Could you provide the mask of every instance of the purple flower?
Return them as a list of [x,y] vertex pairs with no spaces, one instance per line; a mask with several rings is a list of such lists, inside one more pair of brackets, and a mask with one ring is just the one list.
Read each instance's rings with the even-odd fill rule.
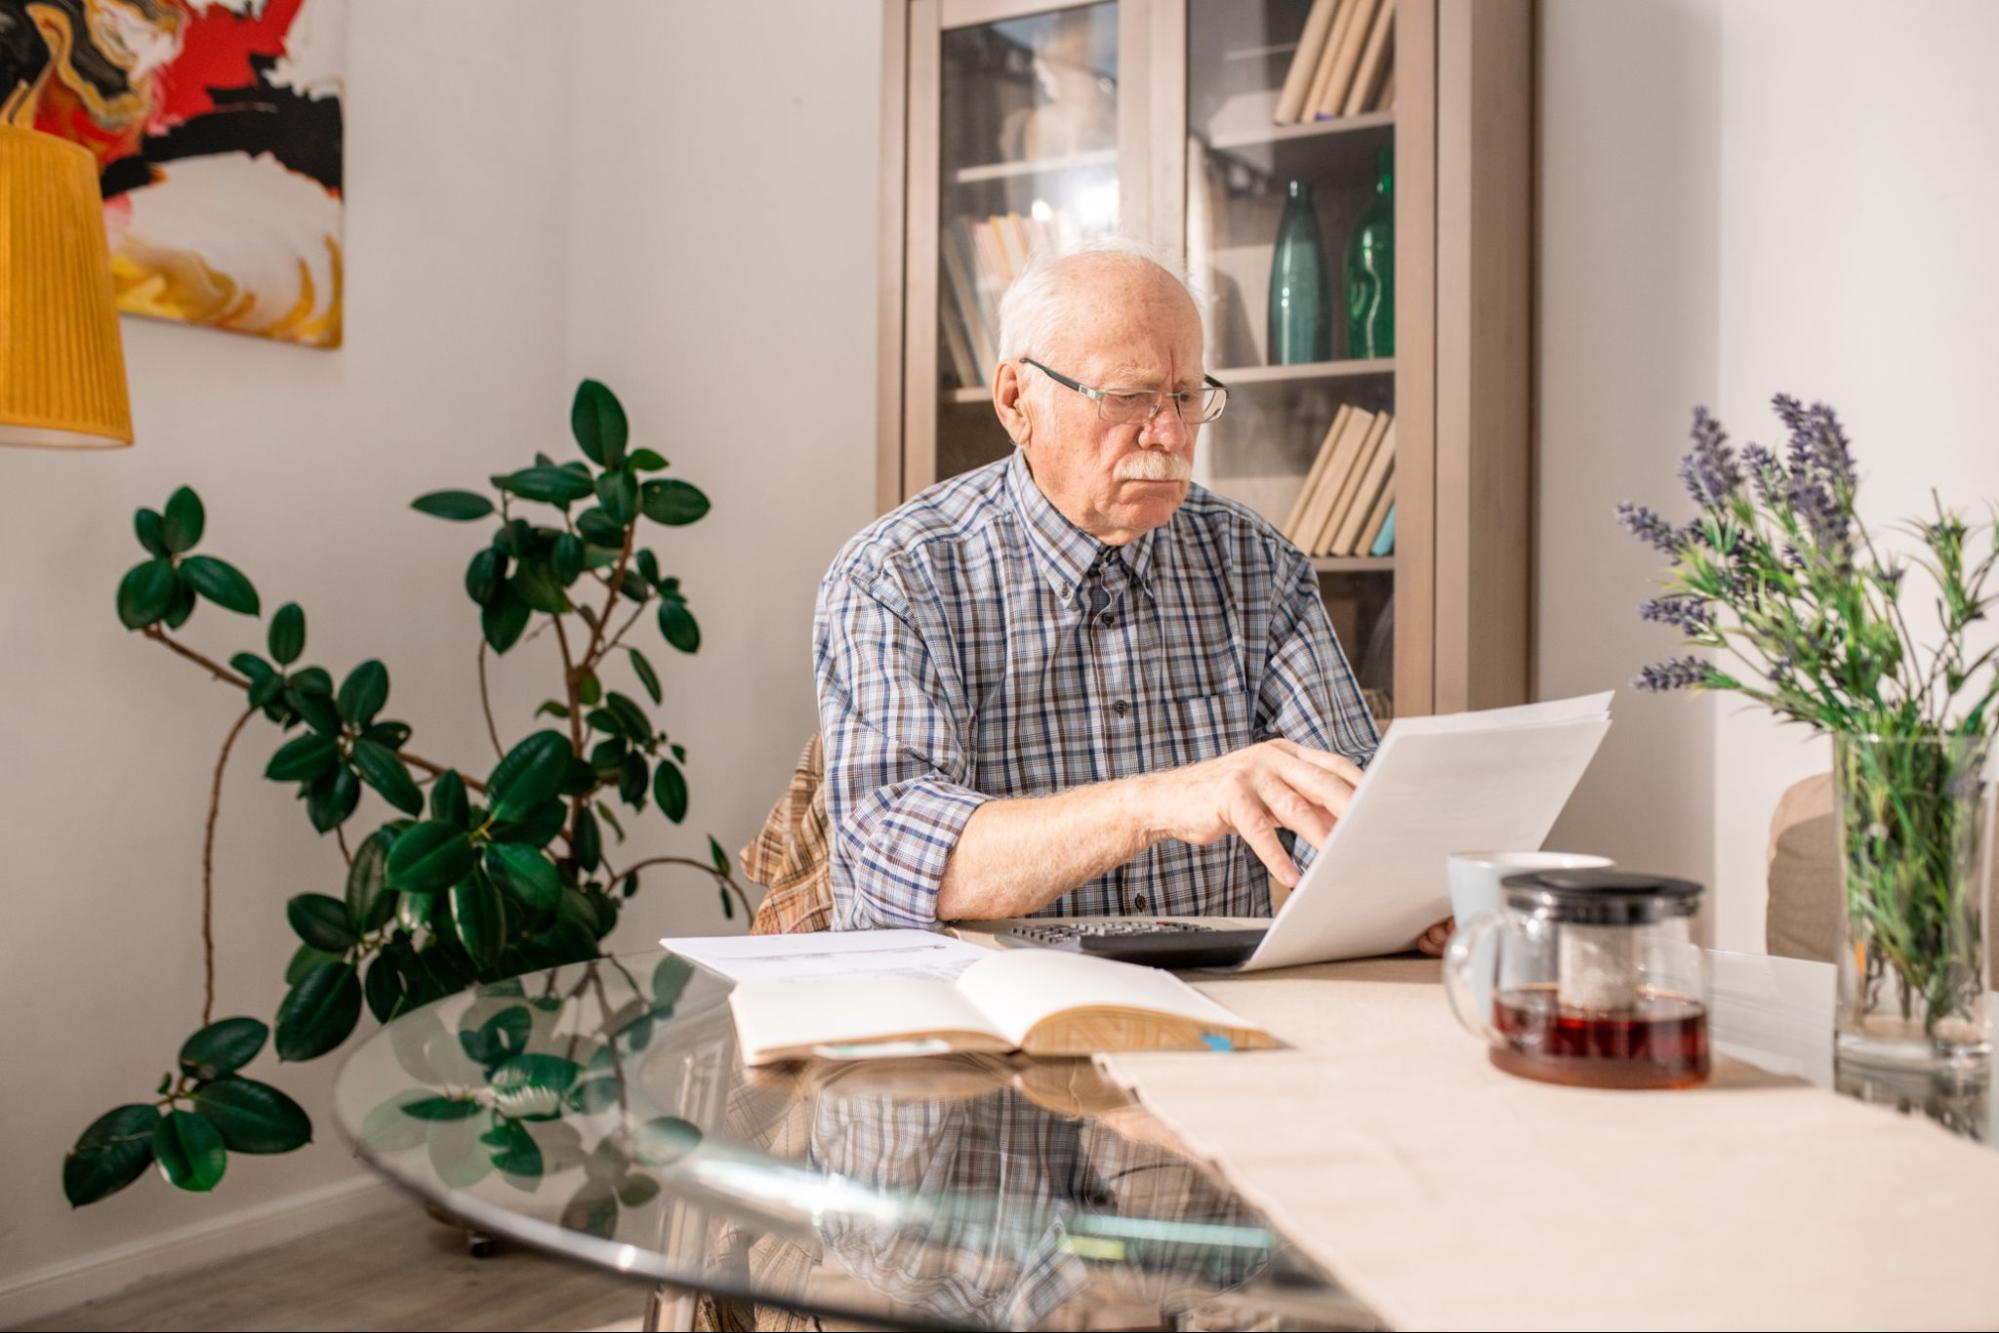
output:
[[1646,622],[1667,624],[1692,637],[1713,628],[1713,618],[1708,599],[1695,596],[1672,596],[1650,599],[1640,604],[1639,614]]
[[1663,554],[1676,555],[1682,543],[1682,537],[1664,517],[1648,507],[1625,501],[1618,504],[1616,512],[1619,523],[1634,535],[1647,542]]
[[1744,477],[1732,451],[1726,443],[1726,433],[1703,405],[1695,408],[1692,432],[1693,448],[1682,460],[1677,471],[1693,500],[1704,506],[1723,504],[1740,486]]
[[1711,662],[1695,657],[1687,656],[1645,666],[1634,683],[1637,689],[1649,692],[1660,692],[1701,686],[1715,670]]

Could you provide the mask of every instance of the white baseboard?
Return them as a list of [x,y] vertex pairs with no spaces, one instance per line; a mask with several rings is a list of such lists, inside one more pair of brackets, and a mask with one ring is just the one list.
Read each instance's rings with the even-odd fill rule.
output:
[[104,1298],[138,1282],[170,1275],[347,1222],[378,1210],[395,1195],[386,1181],[370,1176],[359,1176],[46,1267],[0,1282],[0,1329],[43,1317],[90,1300]]

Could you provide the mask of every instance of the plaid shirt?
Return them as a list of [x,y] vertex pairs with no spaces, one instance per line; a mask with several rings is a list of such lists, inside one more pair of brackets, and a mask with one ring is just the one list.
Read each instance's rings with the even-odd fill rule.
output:
[[[1367,762],[1379,738],[1325,612],[1310,562],[1249,508],[1195,486],[1171,521],[1121,548],[1104,546],[1066,520],[1046,498],[1018,453],[930,488],[862,531],[841,550],[821,586],[815,620],[815,661],[832,841],[830,879],[836,929],[933,924],[938,885],[965,821],[985,799],[1039,796],[1198,762],[1277,736]],[[1269,915],[1268,874],[1249,847],[1233,835],[1204,848],[1170,840],[1052,902],[1040,915]]]

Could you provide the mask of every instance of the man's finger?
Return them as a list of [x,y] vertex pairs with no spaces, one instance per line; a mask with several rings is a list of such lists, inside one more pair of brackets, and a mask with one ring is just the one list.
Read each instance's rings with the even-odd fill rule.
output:
[[1256,784],[1257,795],[1269,812],[1286,828],[1302,836],[1316,848],[1323,845],[1330,835],[1335,815],[1321,807],[1309,793],[1302,793],[1290,785],[1282,774],[1268,773],[1261,776]]
[[1335,820],[1344,815],[1351,802],[1353,794],[1353,786],[1329,770],[1300,758],[1280,753],[1273,757],[1275,772],[1289,785],[1324,810]]
[[1364,771],[1354,761],[1343,755],[1284,740],[1280,745],[1284,752],[1333,773],[1352,786],[1358,786],[1364,776]]
[[1227,813],[1237,832],[1258,856],[1276,881],[1288,888],[1296,887],[1299,876],[1296,866],[1277,838],[1273,817],[1254,795],[1244,793],[1229,805]]

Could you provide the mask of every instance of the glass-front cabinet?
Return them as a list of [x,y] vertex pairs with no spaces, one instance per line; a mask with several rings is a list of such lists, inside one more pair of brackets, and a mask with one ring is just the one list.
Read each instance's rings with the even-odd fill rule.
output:
[[1531,142],[1531,19],[1528,0],[1117,0],[1062,6],[1025,0],[885,0],[884,198],[880,503],[884,509],[942,479],[1001,457],[1011,446],[990,405],[1000,295],[1038,250],[1112,232],[1140,239],[1182,266],[1207,305],[1207,369],[1231,389],[1225,413],[1201,432],[1196,480],[1259,511],[1313,559],[1332,621],[1378,717],[1516,702],[1525,697],[1527,626],[1527,149]]

